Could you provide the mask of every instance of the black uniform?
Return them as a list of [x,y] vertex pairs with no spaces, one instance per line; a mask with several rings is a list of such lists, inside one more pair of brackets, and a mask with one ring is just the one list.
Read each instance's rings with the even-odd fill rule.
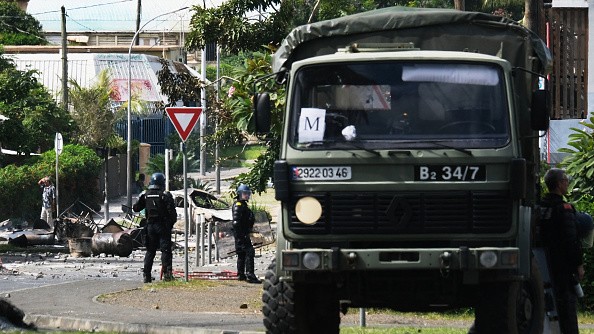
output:
[[254,273],[254,261],[255,251],[251,242],[250,233],[253,227],[255,220],[253,212],[249,209],[247,201],[237,199],[232,207],[233,221],[233,232],[235,240],[235,249],[238,256],[237,263],[238,276],[240,280],[245,280],[257,282],[258,280]]
[[541,220],[544,243],[550,268],[553,286],[562,332],[566,334],[579,333],[577,318],[577,296],[574,289],[576,281],[578,267],[583,264],[583,253],[576,229],[576,211],[572,205],[564,201],[561,195],[549,193],[541,201]]
[[155,255],[160,245],[162,266],[165,280],[172,280],[172,252],[171,231],[177,218],[174,201],[172,195],[159,189],[150,189],[140,194],[138,202],[133,205],[133,210],[138,212],[145,208],[145,215],[147,220],[146,231],[146,252],[144,260],[144,279],[145,283],[151,282],[151,272]]

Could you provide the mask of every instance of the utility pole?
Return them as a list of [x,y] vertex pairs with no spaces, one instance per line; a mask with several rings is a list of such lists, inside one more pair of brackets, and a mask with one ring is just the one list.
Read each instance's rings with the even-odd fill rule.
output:
[[67,46],[66,18],[66,13],[65,8],[63,5],[61,8],[61,28],[62,46],[61,50],[62,54],[62,99],[63,107],[67,113],[68,111],[68,64],[67,55],[68,51]]
[[206,115],[206,85],[205,86],[206,78],[206,51],[205,46],[201,52],[201,78],[204,83],[201,89],[201,107],[203,108],[202,112],[200,116],[200,175],[204,176],[206,172],[206,139],[205,141],[206,124],[207,120]]
[[[135,31],[140,31],[141,17],[142,8],[141,10],[142,5],[141,4],[141,0],[138,0],[137,3],[137,14],[136,23],[136,27]],[[140,38],[136,39],[136,45],[140,45],[139,43],[139,39]]]
[[544,40],[546,36],[545,31],[545,18],[543,5],[543,1],[537,1],[525,0],[525,12],[524,21],[526,27],[534,32],[540,37]]

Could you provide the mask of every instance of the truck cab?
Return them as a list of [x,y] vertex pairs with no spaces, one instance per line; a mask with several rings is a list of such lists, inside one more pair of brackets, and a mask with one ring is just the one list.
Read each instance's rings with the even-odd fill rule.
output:
[[[274,170],[276,197],[282,204],[281,220],[278,225],[277,257],[268,274],[263,298],[265,321],[268,333],[338,332],[339,312],[354,307],[389,308],[402,311],[424,311],[475,306],[477,330],[481,333],[536,333],[542,330],[542,283],[532,260],[532,206],[536,197],[538,149],[534,142],[535,132],[547,126],[546,94],[537,92],[533,68],[522,70],[512,60],[490,52],[480,52],[473,36],[465,43],[458,37],[467,33],[459,25],[454,42],[459,50],[445,50],[441,47],[429,47],[422,36],[410,37],[409,30],[424,29],[422,35],[430,35],[440,29],[417,24],[405,28],[394,28],[392,40],[373,41],[374,31],[366,30],[366,36],[344,34],[339,38],[326,31],[320,35],[320,53],[306,56],[299,52],[312,52],[310,40],[303,38],[308,50],[295,49],[281,71],[287,80],[287,104],[284,118],[280,154]],[[429,24],[428,11],[393,14],[408,20],[417,13]],[[261,103],[255,119],[266,120],[268,107]],[[360,15],[348,20],[353,27],[371,17]],[[447,16],[460,17],[455,11],[444,11]]]

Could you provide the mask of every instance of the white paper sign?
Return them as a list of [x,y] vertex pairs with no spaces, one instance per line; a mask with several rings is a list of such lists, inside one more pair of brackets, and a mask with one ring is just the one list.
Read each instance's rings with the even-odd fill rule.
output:
[[322,141],[324,136],[325,128],[325,118],[326,110],[317,108],[302,108],[299,120],[299,143],[318,141]]

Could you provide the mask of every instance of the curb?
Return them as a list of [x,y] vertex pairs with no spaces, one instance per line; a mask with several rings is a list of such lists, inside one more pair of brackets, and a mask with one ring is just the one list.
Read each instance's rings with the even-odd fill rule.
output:
[[160,326],[130,323],[126,323],[103,321],[44,315],[25,315],[24,321],[34,325],[39,329],[47,329],[73,331],[98,332],[135,333],[176,334],[174,333],[187,334],[193,333],[198,334],[261,334],[264,332],[226,330],[202,329],[194,327],[166,326]]

